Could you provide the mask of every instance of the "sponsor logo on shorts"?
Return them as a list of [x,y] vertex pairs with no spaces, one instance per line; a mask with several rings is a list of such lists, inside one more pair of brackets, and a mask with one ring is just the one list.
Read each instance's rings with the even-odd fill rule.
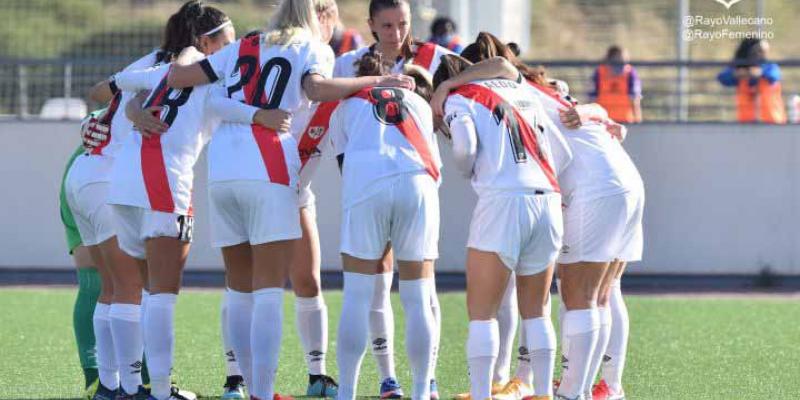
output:
[[569,246],[567,245],[563,245],[561,249],[561,254],[569,254],[570,250],[571,250]]

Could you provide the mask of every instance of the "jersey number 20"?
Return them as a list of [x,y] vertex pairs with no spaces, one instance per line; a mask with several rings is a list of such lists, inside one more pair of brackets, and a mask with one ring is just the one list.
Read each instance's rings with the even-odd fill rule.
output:
[[[257,79],[257,83],[251,99],[246,99],[247,103],[263,109],[275,109],[280,106],[282,99],[288,85],[292,69],[291,63],[286,59],[282,57],[276,57],[269,59],[261,69],[259,76],[254,77],[258,62],[254,56],[243,56],[237,59],[235,69],[239,71],[242,65],[246,65],[246,69],[240,78],[239,82],[228,88],[228,93],[229,97],[243,88],[248,85],[251,79]],[[264,95],[269,78],[274,75],[274,79],[270,80],[270,87],[268,93],[268,97]]]

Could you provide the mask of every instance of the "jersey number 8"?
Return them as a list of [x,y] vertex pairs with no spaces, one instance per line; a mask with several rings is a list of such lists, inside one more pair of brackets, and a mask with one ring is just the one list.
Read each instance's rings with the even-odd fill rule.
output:
[[370,91],[370,96],[374,107],[373,109],[375,117],[384,124],[389,125],[397,125],[404,121],[408,116],[408,107],[403,103],[404,93],[400,90],[396,88],[375,88]]

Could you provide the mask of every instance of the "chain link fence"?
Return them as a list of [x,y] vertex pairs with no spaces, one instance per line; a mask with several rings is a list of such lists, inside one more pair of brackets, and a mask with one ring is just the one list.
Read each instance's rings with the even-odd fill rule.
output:
[[[575,96],[586,101],[591,90],[591,75],[609,45],[618,44],[628,48],[643,84],[643,114],[646,121],[735,121],[734,91],[720,86],[715,75],[726,65],[740,39],[728,37],[739,32],[766,32],[772,45],[771,57],[777,59],[782,69],[783,92],[788,106],[800,89],[800,26],[794,20],[800,13],[800,2],[789,0],[743,0],[728,10],[714,0],[532,0],[531,47],[523,50],[526,59],[547,66],[550,75],[568,82]],[[159,45],[164,22],[183,2],[173,0],[0,0],[0,34],[6,39],[0,42],[0,117],[38,117],[49,99],[67,107],[71,101],[84,102],[88,88]],[[221,0],[209,2],[220,7],[232,18],[239,34],[261,27],[269,18],[279,0]],[[366,38],[370,36],[365,22],[368,0],[338,0],[344,24],[360,29]],[[443,11],[448,0],[429,0],[435,8]],[[88,104],[89,109],[100,105]]]

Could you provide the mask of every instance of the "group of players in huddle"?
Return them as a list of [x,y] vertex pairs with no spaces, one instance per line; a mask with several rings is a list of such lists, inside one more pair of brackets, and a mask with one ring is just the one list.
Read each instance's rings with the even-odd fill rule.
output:
[[[569,94],[568,86],[517,60],[518,48],[483,32],[458,55],[435,44],[414,42],[410,34],[410,10],[407,0],[370,0],[368,22],[376,43],[335,57],[328,43],[339,28],[336,0],[283,0],[266,29],[237,40],[231,20],[217,8],[191,0],[169,18],[162,46],[91,89],[91,97],[109,103],[82,124],[83,145],[65,175],[63,194],[102,283],[93,318],[99,380],[94,399],[187,399],[195,395],[173,386],[174,308],[191,239],[193,167],[207,142],[211,243],[222,251],[226,274],[221,326],[228,372],[223,398],[281,399],[275,390],[282,331],[283,290],[288,277],[295,293],[297,329],[309,374],[308,396],[355,399],[361,361],[369,344],[380,368],[380,398],[402,398],[393,360],[394,321],[389,297],[395,258],[399,272],[399,290],[406,321],[405,346],[413,379],[410,390],[413,399],[439,399],[435,373],[442,318],[433,278],[439,238],[439,186],[443,177],[437,137],[452,146],[454,170],[470,180],[479,198],[471,219],[467,249],[468,364],[471,389],[457,399],[624,399],[621,381],[627,345],[628,318],[619,283],[627,262],[641,259],[644,188],[635,166],[621,145],[627,131],[596,104],[579,105]],[[338,383],[326,373],[328,315],[320,289],[320,254],[311,179],[326,151],[337,158],[342,177],[341,246],[344,274],[343,302],[337,337]],[[562,378],[554,385],[556,336],[550,315],[550,288],[555,270],[562,305],[559,309]],[[509,364],[520,315],[518,369],[512,377]],[[149,371],[149,389],[142,382],[143,354]]]

